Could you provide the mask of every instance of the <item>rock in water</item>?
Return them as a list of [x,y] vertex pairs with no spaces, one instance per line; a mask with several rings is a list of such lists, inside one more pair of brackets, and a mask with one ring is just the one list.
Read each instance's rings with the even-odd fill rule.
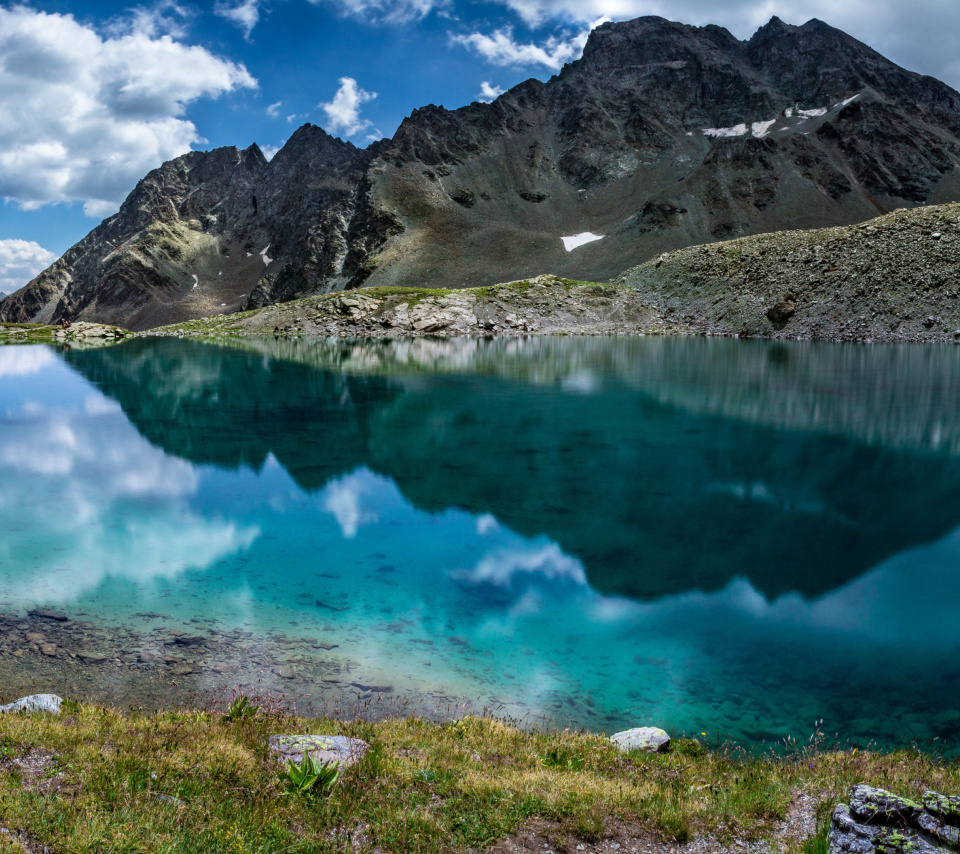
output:
[[353,765],[361,759],[369,748],[369,744],[361,740],[340,736],[306,735],[282,735],[269,737],[269,748],[271,753],[277,755],[283,763],[289,761],[299,764],[307,756],[311,756],[317,763],[334,762],[341,768]]
[[22,698],[12,703],[0,707],[0,713],[11,713],[22,712],[26,713],[41,712],[46,712],[56,715],[60,713],[62,698],[52,694],[39,694]]
[[36,618],[49,620],[57,622],[67,622],[69,618],[66,615],[48,608],[37,608],[30,611],[28,615]]
[[925,792],[921,804],[888,791],[863,784],[858,784],[851,788],[850,805],[841,804],[834,810],[829,837],[829,854],[950,854],[951,848],[960,842],[960,829],[954,825],[960,818],[960,799],[933,792]]
[[639,750],[651,753],[663,753],[668,751],[671,743],[671,738],[664,730],[654,727],[643,727],[632,729],[614,734],[609,740],[615,744],[622,750]]

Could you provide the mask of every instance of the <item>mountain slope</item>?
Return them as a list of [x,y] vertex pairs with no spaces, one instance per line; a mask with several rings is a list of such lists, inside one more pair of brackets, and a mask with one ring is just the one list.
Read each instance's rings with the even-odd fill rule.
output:
[[[476,103],[452,112],[432,105],[413,112],[393,137],[362,151],[309,125],[298,130],[269,164],[256,147],[188,154],[147,175],[121,208],[52,267],[0,305],[0,318],[11,321],[87,318],[140,329],[360,285],[463,287],[527,278],[547,270],[568,278],[606,280],[667,250],[748,234],[855,223],[896,208],[960,199],[960,94],[938,81],[903,70],[858,41],[816,20],[795,28],[775,18],[744,43],[716,26],[698,28],[649,17],[594,29],[581,58],[547,82],[527,80],[489,105]],[[567,252],[561,238],[585,232],[604,237]]]

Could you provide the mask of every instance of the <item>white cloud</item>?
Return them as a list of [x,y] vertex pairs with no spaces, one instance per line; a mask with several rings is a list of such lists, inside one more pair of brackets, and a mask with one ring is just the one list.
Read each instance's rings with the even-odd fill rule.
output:
[[260,17],[260,0],[241,0],[235,6],[225,2],[217,2],[214,8],[215,14],[226,19],[242,30],[245,38],[249,40],[252,31],[259,21]]
[[342,14],[360,18],[366,23],[406,23],[422,19],[435,10],[447,9],[451,4],[448,0],[309,0],[316,5],[322,4],[332,6]]
[[371,121],[360,118],[360,109],[362,105],[376,98],[378,94],[367,92],[359,87],[356,80],[348,77],[340,78],[340,87],[331,102],[317,105],[327,114],[327,130],[332,133],[342,132],[349,137],[364,132],[371,126]]
[[279,151],[282,146],[282,143],[281,146],[275,146],[265,145],[260,147],[263,154],[267,161],[271,161]]
[[22,287],[56,260],[58,256],[42,247],[37,242],[18,239],[0,239],[0,293],[10,294]]
[[491,102],[497,99],[505,90],[498,86],[494,85],[487,81],[483,81],[481,85],[481,90],[477,97],[478,100],[484,102]]
[[523,44],[516,41],[511,27],[504,27],[489,35],[478,32],[452,36],[452,41],[474,50],[491,63],[503,66],[529,66],[540,65],[558,72],[563,65],[580,57],[589,35],[590,29],[586,29],[572,36],[567,37],[549,36],[542,45],[530,43]]
[[182,117],[186,105],[202,97],[210,97],[257,84],[244,67],[217,57],[202,47],[184,45],[167,35],[150,35],[157,22],[136,24],[128,33],[105,37],[67,15],[42,13],[23,7],[0,10],[0,196],[30,210],[49,203],[83,201],[87,215],[98,216],[114,211],[136,182],[149,170],[189,150],[199,138],[195,125]]
[[186,30],[185,22],[191,15],[191,11],[172,0],[162,0],[148,7],[136,7],[125,15],[112,21],[108,28],[112,34],[120,36],[132,33],[137,33],[153,38],[166,35],[176,38],[184,37]]
[[281,106],[282,108],[282,101],[278,101],[266,107],[266,114],[272,118],[276,118],[279,117],[280,111]]

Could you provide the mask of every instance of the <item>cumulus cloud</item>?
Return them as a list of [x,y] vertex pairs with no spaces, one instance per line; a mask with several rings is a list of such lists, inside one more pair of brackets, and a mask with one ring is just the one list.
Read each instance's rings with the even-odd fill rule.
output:
[[125,34],[102,35],[68,15],[42,13],[24,7],[0,8],[0,169],[0,196],[30,210],[49,203],[83,201],[86,214],[99,217],[113,212],[139,178],[164,161],[186,152],[199,138],[195,125],[182,117],[185,107],[194,100],[257,85],[244,66],[220,58],[201,47],[182,44],[169,35],[152,36],[149,24],[135,25]]
[[279,151],[282,146],[282,143],[281,146],[273,146],[267,145],[261,146],[261,150],[264,156],[267,161],[271,161]]
[[356,79],[345,77],[340,79],[340,86],[332,101],[317,105],[327,114],[327,130],[332,133],[343,133],[348,136],[353,136],[368,130],[371,126],[371,121],[360,118],[360,110],[363,104],[376,98],[378,94],[365,91],[359,87]]
[[450,0],[309,0],[314,4],[332,6],[343,14],[359,18],[368,23],[395,23],[400,24],[420,20],[435,10],[443,10],[451,5]]
[[131,33],[139,33],[152,38],[168,35],[174,38],[182,38],[186,32],[186,24],[192,13],[190,9],[180,5],[173,0],[162,0],[149,6],[136,7],[126,14],[113,20],[107,27],[112,34],[121,36]]
[[452,36],[453,43],[462,45],[473,50],[495,65],[508,66],[542,66],[558,72],[563,65],[580,57],[589,35],[590,29],[586,29],[571,36],[550,36],[540,45],[532,43],[520,43],[514,39],[513,29],[508,26],[495,31],[491,34],[477,32]]
[[215,14],[231,22],[243,31],[245,38],[249,40],[252,31],[259,21],[260,17],[260,0],[242,0],[235,5],[224,2],[217,2],[214,8]]
[[278,101],[266,107],[266,114],[272,118],[277,118],[280,114],[280,109],[282,106],[282,101]]
[[487,81],[483,81],[481,85],[481,90],[477,97],[478,100],[489,103],[497,99],[505,90]]
[[896,0],[849,0],[843,4],[830,0],[495,0],[519,15],[527,25],[536,26],[558,22],[588,22],[599,17],[622,20],[648,15],[656,15],[694,25],[717,24],[727,27],[740,38],[746,38],[775,15],[789,23],[802,24],[812,18],[818,18],[867,43],[896,62],[912,70],[938,77],[955,87],[960,87],[960,5],[939,0],[917,0],[909,4]]
[[10,294],[22,287],[56,260],[58,256],[42,247],[37,242],[20,239],[0,239],[0,293]]

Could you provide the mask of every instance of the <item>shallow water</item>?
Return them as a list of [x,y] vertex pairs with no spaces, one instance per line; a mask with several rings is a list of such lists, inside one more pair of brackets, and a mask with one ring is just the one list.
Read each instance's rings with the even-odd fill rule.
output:
[[[642,339],[309,342],[256,339],[225,346],[178,340],[138,340],[104,350],[58,352],[44,347],[0,348],[0,591],[0,700],[34,689],[145,706],[225,695],[235,685],[282,692],[304,709],[362,704],[443,714],[461,702],[526,719],[606,731],[646,724],[751,746],[810,735],[816,720],[846,743],[920,744],[951,752],[960,733],[960,348],[826,345],[646,338]],[[39,605],[64,612],[66,624],[25,615]],[[47,655],[25,632],[38,631],[58,649]]]

